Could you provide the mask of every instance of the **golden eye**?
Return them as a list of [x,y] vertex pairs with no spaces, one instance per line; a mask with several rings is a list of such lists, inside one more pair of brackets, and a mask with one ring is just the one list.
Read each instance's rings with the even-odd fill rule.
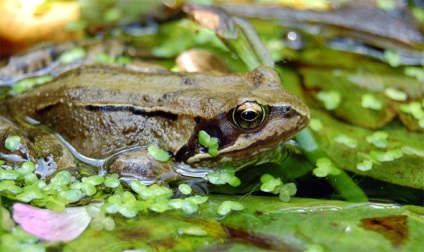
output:
[[234,124],[244,129],[254,129],[261,125],[264,120],[266,115],[265,108],[261,105],[255,102],[245,102],[233,110],[232,117]]

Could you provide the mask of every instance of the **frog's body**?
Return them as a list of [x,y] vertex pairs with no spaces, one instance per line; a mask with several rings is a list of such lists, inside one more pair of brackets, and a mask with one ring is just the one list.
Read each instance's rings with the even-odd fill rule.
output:
[[[194,167],[218,168],[224,165],[231,165],[238,168],[259,156],[265,162],[265,152],[293,136],[309,123],[309,110],[299,99],[282,88],[278,74],[269,67],[260,67],[250,73],[244,74],[179,73],[150,73],[134,71],[118,67],[94,66],[82,66],[61,75],[51,82],[14,97],[10,97],[0,101],[0,114],[18,124],[29,126],[24,121],[38,122],[43,125],[63,139],[62,144],[50,145],[42,144],[44,149],[61,148],[66,145],[84,157],[97,160],[108,160],[102,167],[122,175],[144,179],[150,176],[160,180],[164,170],[172,169],[173,164],[161,164],[149,157],[146,150],[148,145],[155,145],[169,152],[175,161]],[[205,148],[198,143],[198,134],[201,129],[219,140],[219,155],[215,157],[210,156]],[[7,137],[6,131],[2,129],[3,138]],[[38,150],[34,158],[41,158]]]

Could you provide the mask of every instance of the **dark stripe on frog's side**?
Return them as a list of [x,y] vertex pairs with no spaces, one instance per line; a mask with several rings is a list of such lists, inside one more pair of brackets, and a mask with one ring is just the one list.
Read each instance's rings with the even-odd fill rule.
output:
[[126,112],[131,112],[136,115],[149,116],[154,117],[158,116],[161,117],[165,117],[173,121],[178,119],[178,115],[170,112],[162,111],[159,110],[155,111],[147,111],[143,109],[131,106],[125,106],[107,105],[101,106],[91,105],[87,105],[85,108],[89,111],[113,112],[123,111]]

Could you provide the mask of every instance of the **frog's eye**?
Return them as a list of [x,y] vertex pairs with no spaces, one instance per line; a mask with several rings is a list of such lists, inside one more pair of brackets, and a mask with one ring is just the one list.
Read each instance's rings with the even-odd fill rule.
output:
[[252,129],[256,128],[261,125],[265,118],[266,113],[265,110],[263,106],[255,102],[246,102],[238,106],[233,110],[232,117],[234,124],[244,129]]

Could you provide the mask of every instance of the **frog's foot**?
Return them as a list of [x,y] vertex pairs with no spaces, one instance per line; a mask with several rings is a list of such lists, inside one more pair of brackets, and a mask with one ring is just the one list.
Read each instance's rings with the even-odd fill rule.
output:
[[[52,134],[36,126],[23,123],[19,129],[13,122],[12,122],[0,116],[0,158],[7,161],[9,166],[18,167],[20,163],[27,161],[31,161],[38,165],[37,166],[35,173],[42,178],[47,178],[60,170],[71,170],[76,167],[75,159],[66,147]],[[13,136],[20,136],[20,142],[18,148],[12,151],[7,149],[4,144],[7,138]]]
[[121,180],[129,184],[133,180],[137,180],[147,185],[150,185],[154,183],[159,184],[177,180],[180,178],[180,175],[173,170],[174,162],[170,160],[166,162],[161,162],[151,157],[146,148],[137,148],[139,149],[132,150],[118,154],[110,159],[106,164],[106,168],[109,173],[117,173]]
[[[36,163],[37,159],[35,153],[34,146],[30,140],[26,136],[26,134],[10,121],[0,116],[0,159],[7,161],[8,165],[15,167],[20,163],[27,161],[31,161]],[[12,136],[19,136],[20,139],[17,148],[14,150],[10,150],[6,148],[5,143],[7,138]]]

